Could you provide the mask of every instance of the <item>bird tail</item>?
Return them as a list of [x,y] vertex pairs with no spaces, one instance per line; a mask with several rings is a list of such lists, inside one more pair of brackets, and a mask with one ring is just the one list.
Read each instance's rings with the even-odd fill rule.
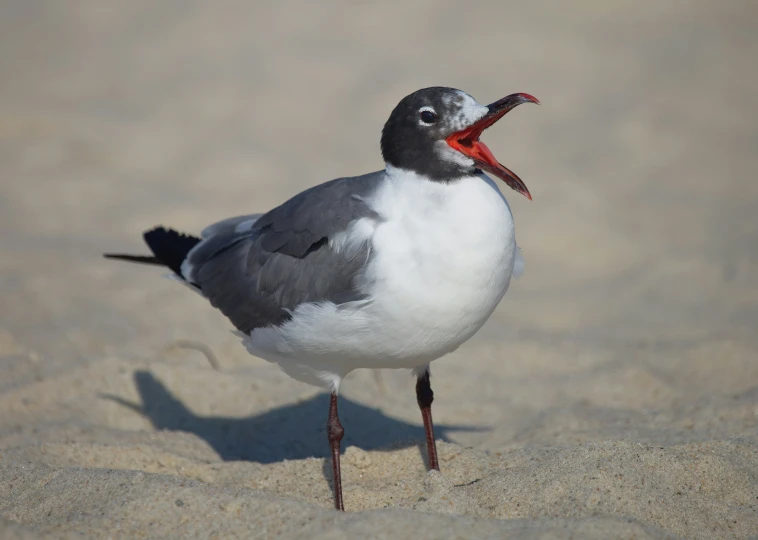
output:
[[144,239],[154,256],[109,253],[103,254],[106,258],[138,263],[163,266],[167,267],[184,280],[181,271],[181,267],[188,254],[202,239],[169,229],[158,227],[144,233]]

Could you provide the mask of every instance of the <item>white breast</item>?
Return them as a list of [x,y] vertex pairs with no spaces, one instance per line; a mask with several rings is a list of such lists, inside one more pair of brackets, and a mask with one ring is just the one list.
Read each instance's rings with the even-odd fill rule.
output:
[[387,328],[385,337],[396,349],[394,356],[421,356],[435,358],[453,350],[474,334],[492,313],[506,291],[513,271],[516,250],[513,219],[508,204],[491,179],[484,175],[466,177],[451,183],[431,182],[404,171],[390,174],[386,183],[372,201],[372,207],[386,220],[378,225],[372,239],[374,250],[372,261],[363,278],[362,288],[369,290],[374,301],[370,309],[378,320],[382,320]]
[[255,330],[244,342],[252,353],[278,363],[290,375],[305,382],[335,386],[346,373],[358,368],[412,368],[421,366],[456,349],[479,329],[491,314],[507,290],[517,254],[513,220],[508,204],[491,179],[482,174],[447,183],[432,182],[408,172],[388,169],[388,177],[368,201],[380,218],[360,220],[334,242],[333,249],[344,249],[363,240],[370,243],[372,252],[369,262],[356,284],[369,299],[336,306],[332,303],[302,304],[294,310],[292,320],[281,327]]

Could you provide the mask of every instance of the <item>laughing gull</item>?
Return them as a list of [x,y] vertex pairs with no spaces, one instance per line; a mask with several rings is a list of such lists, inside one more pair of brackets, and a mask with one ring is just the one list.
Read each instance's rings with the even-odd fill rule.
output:
[[105,257],[169,267],[178,279],[193,287],[232,321],[249,353],[274,363],[294,379],[328,389],[331,394],[327,431],[332,459],[335,508],[343,510],[339,449],[344,432],[338,416],[337,397],[341,380],[356,368],[409,368],[417,378],[416,393],[425,429],[429,468],[439,470],[431,411],[430,362],[455,350],[483,326],[523,267],[509,204],[486,172],[503,180],[509,187],[531,199],[531,195],[519,177],[497,161],[487,146],[479,140],[480,134],[517,105],[538,102],[531,94],[515,93],[484,107],[464,91],[434,86],[414,92],[400,101],[384,126],[380,143],[386,169],[361,176],[336,179],[305,190],[267,213],[235,217],[210,225],[197,237],[158,227],[143,234],[152,256],[109,254]]

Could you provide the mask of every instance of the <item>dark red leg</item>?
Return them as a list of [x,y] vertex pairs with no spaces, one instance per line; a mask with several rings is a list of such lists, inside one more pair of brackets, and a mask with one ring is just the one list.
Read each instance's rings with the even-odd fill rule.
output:
[[333,393],[331,396],[329,414],[327,424],[327,433],[331,451],[331,457],[333,472],[334,501],[336,510],[344,511],[342,492],[340,464],[340,444],[344,434],[344,430],[338,418],[337,395]]
[[427,369],[417,379],[416,389],[417,401],[421,411],[426,435],[426,442],[428,453],[428,465],[430,470],[439,470],[436,445],[431,409],[434,395],[430,385],[430,374]]

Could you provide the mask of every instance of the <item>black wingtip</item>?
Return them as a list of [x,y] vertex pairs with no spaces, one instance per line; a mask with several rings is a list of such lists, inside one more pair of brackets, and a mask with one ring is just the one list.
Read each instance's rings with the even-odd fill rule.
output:
[[105,258],[152,265],[165,266],[181,277],[181,267],[190,250],[202,239],[190,235],[186,235],[173,230],[162,227],[157,227],[143,233],[145,241],[154,255],[138,255],[115,253],[108,253],[102,254]]
[[106,253],[102,255],[105,257],[103,258],[146,264],[158,265],[163,266],[164,264],[154,256],[133,255],[127,254]]
[[201,239],[193,236],[180,233],[171,229],[167,229],[163,227],[157,227],[144,233],[144,239],[158,261],[172,270],[181,277],[181,266],[190,251],[199,243]]

